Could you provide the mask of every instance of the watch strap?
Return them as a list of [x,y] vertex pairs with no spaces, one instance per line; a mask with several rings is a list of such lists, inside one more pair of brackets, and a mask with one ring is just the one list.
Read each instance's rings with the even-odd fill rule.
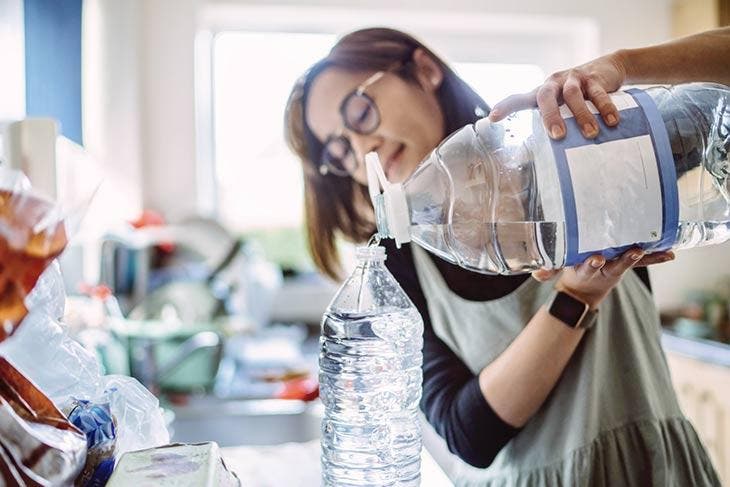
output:
[[547,305],[548,312],[567,326],[576,329],[587,329],[593,326],[597,319],[598,309],[590,309],[589,305],[583,302],[570,294],[563,291],[554,290],[550,296]]

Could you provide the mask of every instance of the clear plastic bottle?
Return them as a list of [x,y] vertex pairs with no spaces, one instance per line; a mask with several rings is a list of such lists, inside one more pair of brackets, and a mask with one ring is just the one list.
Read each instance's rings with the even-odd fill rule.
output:
[[730,239],[730,161],[730,88],[706,82],[619,92],[611,96],[621,113],[618,127],[607,127],[599,117],[600,131],[596,139],[585,139],[567,107],[560,108],[567,127],[567,136],[561,142],[548,139],[537,110],[521,112],[498,124],[484,119],[462,128],[443,141],[403,184],[388,184],[375,155],[368,155],[367,162],[370,187],[380,235],[395,238],[397,244],[411,240],[447,260],[481,273],[510,274],[529,272],[542,267],[557,268],[582,262],[589,254],[602,253],[609,259],[635,244],[649,250],[680,249],[720,243]]
[[320,344],[320,395],[326,410],[322,425],[322,485],[334,487],[361,486],[418,486],[420,481],[421,434],[417,414],[421,395],[423,322],[414,306],[384,265],[385,252],[383,247],[370,246],[357,249],[358,266],[336,294],[323,317]]

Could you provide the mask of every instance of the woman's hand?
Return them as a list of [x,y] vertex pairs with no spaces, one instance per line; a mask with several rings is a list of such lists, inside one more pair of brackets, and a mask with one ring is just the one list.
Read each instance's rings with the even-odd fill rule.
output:
[[[545,306],[541,306],[520,333],[500,355],[479,373],[480,388],[484,397],[499,417],[514,427],[522,427],[537,413],[555,386],[584,334],[586,329],[576,329],[567,327],[549,313]],[[637,265],[651,263],[673,258],[672,252],[663,252],[646,255],[637,247],[626,252],[609,263],[601,255],[593,255],[582,264],[556,271],[541,270],[532,274],[540,281],[559,274],[554,287],[574,296],[594,309],[618,282],[626,271]]]
[[670,251],[647,254],[641,249],[636,248],[627,251],[617,258],[609,262],[601,255],[595,255],[590,257],[583,263],[569,268],[557,270],[549,270],[543,269],[533,272],[533,277],[539,281],[544,281],[550,279],[557,274],[561,274],[555,285],[556,289],[563,291],[579,299],[594,309],[620,280],[623,274],[628,270],[637,266],[643,266],[674,260],[674,253]]
[[493,123],[501,120],[513,112],[529,108],[539,108],[545,128],[552,138],[559,139],[565,135],[566,131],[565,125],[559,111],[559,105],[563,102],[570,108],[585,137],[591,138],[597,136],[599,127],[585,100],[590,100],[595,106],[608,126],[615,126],[619,120],[619,112],[607,94],[620,88],[626,77],[626,68],[618,52],[601,57],[582,65],[550,75],[544,83],[528,93],[512,95],[497,103],[489,114],[489,118]]

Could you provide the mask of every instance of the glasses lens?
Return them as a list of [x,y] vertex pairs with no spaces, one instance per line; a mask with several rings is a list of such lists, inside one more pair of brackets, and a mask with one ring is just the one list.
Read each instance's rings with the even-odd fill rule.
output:
[[360,134],[369,134],[376,130],[379,124],[379,114],[373,100],[365,94],[352,93],[345,101],[342,108],[342,113],[345,124],[350,130]]
[[348,140],[345,136],[340,136],[329,139],[324,146],[323,155],[323,163],[329,167],[335,174],[342,175],[352,174],[355,170],[357,165]]

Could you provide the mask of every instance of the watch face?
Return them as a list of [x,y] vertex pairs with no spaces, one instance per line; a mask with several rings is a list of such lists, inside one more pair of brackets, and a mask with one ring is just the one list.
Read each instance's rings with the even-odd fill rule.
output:
[[555,297],[549,311],[549,313],[570,326],[575,326],[586,311],[587,305],[567,294],[563,292],[558,292]]

